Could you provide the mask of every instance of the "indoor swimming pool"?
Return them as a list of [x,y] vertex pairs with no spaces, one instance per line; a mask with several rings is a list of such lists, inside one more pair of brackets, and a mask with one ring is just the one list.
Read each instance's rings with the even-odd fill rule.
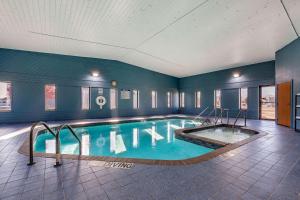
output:
[[[81,140],[82,146],[82,155],[89,156],[99,156],[121,158],[132,158],[158,160],[182,160],[197,157],[208,153],[214,151],[214,149],[175,138],[175,129],[190,128],[195,126],[191,119],[164,119],[162,120],[155,120],[102,125],[97,125],[74,128],[75,131]],[[35,152],[42,153],[55,153],[55,138],[48,132],[38,135],[35,141],[34,148]],[[77,141],[69,131],[66,129],[61,131],[60,137],[62,154],[79,154],[79,146]]]

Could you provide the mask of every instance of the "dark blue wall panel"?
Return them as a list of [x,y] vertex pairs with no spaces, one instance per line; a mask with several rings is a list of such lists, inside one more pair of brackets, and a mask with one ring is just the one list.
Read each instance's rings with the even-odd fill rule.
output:
[[226,89],[222,90],[222,107],[230,109],[230,115],[232,116],[236,116],[238,114],[239,104],[239,89],[235,88],[233,89]]
[[[30,52],[4,49],[0,49],[0,81],[11,81],[13,88],[12,112],[0,112],[0,123],[20,122],[44,120],[78,119],[85,118],[103,118],[115,116],[130,116],[178,113],[178,107],[177,93],[178,83],[178,78],[169,76],[117,61],[69,56]],[[140,109],[136,110],[132,110],[132,99],[128,100],[123,100],[119,99],[119,107],[117,111],[111,111],[109,108],[109,90],[111,86],[111,80],[116,80],[118,84],[118,89],[136,89],[140,90]],[[44,111],[44,85],[54,83],[57,87],[57,107],[56,111]],[[81,86],[92,86],[91,111],[81,111]],[[99,87],[104,88],[104,95],[108,102],[101,111],[95,101]],[[151,90],[158,90],[158,109],[151,109]],[[174,95],[173,109],[167,109],[166,95],[167,91],[172,91]],[[91,72],[95,70],[100,71],[100,77],[92,77]]]
[[[292,93],[293,97],[295,94],[300,92],[300,38],[299,38],[280,50],[276,52],[276,83],[280,83],[285,82],[292,80],[293,80],[293,95]],[[293,102],[292,111],[292,119],[291,126],[294,127],[294,123],[293,122],[294,118],[294,114],[295,102]]]
[[[222,107],[230,109],[230,116],[233,117],[237,114],[237,112],[239,105],[239,88],[246,87],[248,88],[248,116],[251,118],[257,119],[259,115],[258,108],[259,103],[258,102],[259,86],[266,85],[274,85],[275,81],[275,64],[274,60],[269,62],[266,62],[247,66],[230,69],[204,74],[183,78],[179,80],[179,90],[185,92],[186,98],[186,105],[184,109],[180,109],[180,113],[192,114],[196,114],[200,112],[207,107],[213,108],[214,96],[214,89],[222,89]],[[194,103],[194,96],[196,90],[201,90],[201,99],[202,105],[200,109],[196,109]],[[235,79],[232,74],[236,72],[239,72],[241,76]]]
[[248,88],[248,111],[247,116],[250,118],[254,119],[258,119],[259,117],[259,88],[258,86],[256,87],[252,87]]
[[[121,62],[108,60],[70,56],[3,49],[0,49],[0,81],[11,81],[13,86],[13,99],[11,112],[0,112],[0,123],[23,122],[45,120],[55,120],[93,118],[103,118],[121,116],[155,115],[162,114],[178,113],[178,90],[184,91],[186,95],[185,108],[180,110],[180,113],[191,114],[197,114],[204,108],[208,106],[213,107],[214,93],[214,89],[222,89],[223,96],[222,101],[223,106],[232,110],[231,113],[234,117],[238,108],[238,88],[244,87],[248,87],[249,98],[248,100],[249,110],[248,115],[252,118],[258,118],[258,90],[260,85],[270,85],[274,84],[275,70],[275,64],[273,61],[242,67],[193,76],[180,79],[155,72]],[[132,98],[129,100],[118,100],[118,109],[114,111],[109,109],[109,102],[100,110],[94,99],[98,96],[98,88],[104,88],[104,95],[109,101],[109,89],[111,88],[111,80],[116,80],[118,84],[118,90],[125,89],[129,90],[136,89],[140,90],[140,109],[136,110],[132,109]],[[56,84],[57,88],[57,107],[56,111],[44,111],[44,84]],[[87,86],[92,87],[91,92],[91,109],[88,111],[81,111],[81,86]],[[158,90],[158,109],[151,109],[151,90]],[[194,103],[194,94],[196,90],[201,90],[201,101],[202,107],[196,110]],[[168,91],[173,91],[173,108],[168,109],[166,95]],[[91,72],[95,70],[100,71],[100,77],[92,77]],[[240,72],[241,77],[237,78],[232,77],[233,72]]]

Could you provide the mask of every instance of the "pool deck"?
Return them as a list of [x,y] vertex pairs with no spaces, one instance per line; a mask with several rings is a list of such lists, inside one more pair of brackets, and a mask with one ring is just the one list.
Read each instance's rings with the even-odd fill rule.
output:
[[[260,130],[268,132],[269,134],[210,160],[196,164],[176,166],[168,166],[136,164],[130,169],[105,168],[102,161],[70,160],[64,159],[63,165],[57,168],[53,167],[55,160],[51,158],[35,158],[36,164],[32,166],[27,166],[28,157],[18,153],[19,148],[28,136],[28,128],[31,124],[0,125],[0,199],[61,199],[99,199],[103,200],[128,199],[135,199],[139,200],[156,199],[200,200],[205,199],[218,200],[251,199],[255,200],[264,199],[274,199],[287,200],[300,199],[300,134],[288,128],[278,126],[273,122],[267,121],[248,120],[248,126]],[[77,122],[85,122],[98,120],[82,120]],[[49,124],[62,124],[63,122],[53,122]]]

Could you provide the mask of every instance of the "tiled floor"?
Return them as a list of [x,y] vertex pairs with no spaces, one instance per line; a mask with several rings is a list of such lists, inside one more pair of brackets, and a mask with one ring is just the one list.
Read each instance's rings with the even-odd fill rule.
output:
[[28,158],[18,153],[18,149],[28,135],[20,132],[14,137],[7,137],[7,134],[28,126],[24,124],[20,125],[0,125],[0,199],[84,199],[99,199],[103,200],[126,199],[136,199],[140,200],[155,199],[166,199],[193,200],[208,199],[217,200],[226,199],[230,200],[239,199],[276,199],[285,200],[300,199],[300,134],[286,128],[278,126],[269,121],[250,121],[248,125],[271,133],[266,136],[211,160],[199,164],[184,166],[156,166],[136,164],[133,169],[126,169],[104,168],[102,162],[94,161],[82,161],[64,160],[64,165],[58,168],[53,167],[54,159],[35,158],[36,164],[30,167],[27,166]]

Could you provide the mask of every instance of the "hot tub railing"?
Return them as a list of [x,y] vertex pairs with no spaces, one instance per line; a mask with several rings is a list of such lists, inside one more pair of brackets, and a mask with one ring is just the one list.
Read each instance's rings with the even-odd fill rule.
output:
[[211,125],[211,118],[214,113],[216,118],[216,108],[214,108],[206,117],[202,122],[201,125],[202,126],[206,124],[209,125]]
[[[226,108],[222,110],[226,113],[226,123],[228,126],[229,122],[229,109]],[[222,119],[221,118],[221,123],[223,123]]]
[[219,115],[217,115],[215,116],[215,120],[214,124],[216,127],[217,123],[218,125],[219,119],[222,125],[223,123],[224,112],[226,115],[226,122],[228,126],[229,122],[229,109],[221,108],[220,107],[220,111]]
[[202,115],[210,108],[208,107],[207,107],[197,115],[193,120],[196,121],[198,119],[200,119],[204,117]]
[[223,113],[223,109],[221,108],[220,108],[220,112],[219,115],[215,115],[215,119],[214,126],[215,124],[215,127],[220,119],[222,124]]
[[245,126],[247,126],[247,110],[243,109],[240,109],[235,119],[233,126],[234,129],[236,125],[236,124],[238,121],[238,120],[241,116],[243,113],[244,125]]

